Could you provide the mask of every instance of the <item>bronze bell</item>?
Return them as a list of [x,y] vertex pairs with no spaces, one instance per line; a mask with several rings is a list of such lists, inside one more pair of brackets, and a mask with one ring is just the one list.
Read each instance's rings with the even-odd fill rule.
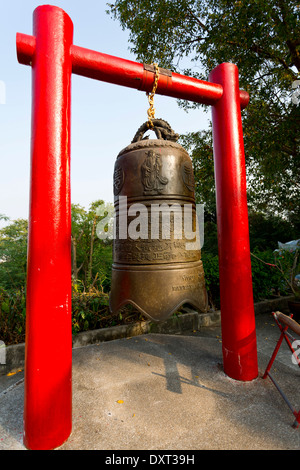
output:
[[205,287],[203,267],[201,257],[200,243],[197,239],[197,225],[192,162],[187,152],[176,142],[179,137],[164,120],[156,119],[152,121],[157,139],[142,138],[149,125],[145,122],[137,132],[131,144],[121,151],[117,157],[114,170],[114,195],[115,217],[112,276],[110,303],[111,312],[115,313],[124,305],[130,303],[153,321],[163,321],[184,304],[188,304],[202,312],[207,311],[207,293]]

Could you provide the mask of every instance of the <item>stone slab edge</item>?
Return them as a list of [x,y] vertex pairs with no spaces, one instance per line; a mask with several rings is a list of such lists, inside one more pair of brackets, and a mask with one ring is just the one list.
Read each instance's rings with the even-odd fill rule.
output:
[[[155,323],[148,321],[125,325],[120,325],[102,329],[85,331],[73,336],[73,348],[78,348],[107,341],[151,333],[170,334],[181,334],[187,331],[198,331],[203,328],[220,324],[221,318],[221,311],[211,311],[201,314],[187,308],[185,313],[171,317],[163,323]],[[6,364],[0,364],[0,375],[5,375],[24,368],[25,358],[25,343],[7,346],[5,349],[5,360]],[[288,301],[293,299],[292,295],[287,297],[281,297],[274,299],[265,300],[254,304],[255,311],[255,315],[263,314],[278,310],[284,313],[289,313]]]

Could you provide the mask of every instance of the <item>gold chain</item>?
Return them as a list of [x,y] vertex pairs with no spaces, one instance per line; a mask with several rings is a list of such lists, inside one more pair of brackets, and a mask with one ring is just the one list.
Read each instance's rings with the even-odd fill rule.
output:
[[147,112],[148,116],[148,127],[154,128],[152,120],[153,119],[155,118],[154,98],[154,96],[157,88],[159,77],[159,71],[158,64],[154,62],[155,76],[153,87],[151,93],[147,93],[149,104],[150,106]]

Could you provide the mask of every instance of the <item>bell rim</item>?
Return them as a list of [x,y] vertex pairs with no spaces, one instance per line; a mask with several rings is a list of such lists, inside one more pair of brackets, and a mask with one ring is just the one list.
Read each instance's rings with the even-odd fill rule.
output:
[[185,304],[189,304],[199,312],[203,314],[207,313],[208,307],[208,299],[206,295],[206,300],[205,307],[203,310],[196,306],[196,302],[194,302],[189,298],[183,299],[170,310],[168,312],[165,316],[158,318],[153,317],[135,302],[129,299],[125,299],[120,302],[116,307],[112,308],[110,298],[109,301],[109,307],[112,314],[115,314],[123,307],[130,304],[134,307],[147,318],[156,323],[163,322],[169,318],[178,310]]

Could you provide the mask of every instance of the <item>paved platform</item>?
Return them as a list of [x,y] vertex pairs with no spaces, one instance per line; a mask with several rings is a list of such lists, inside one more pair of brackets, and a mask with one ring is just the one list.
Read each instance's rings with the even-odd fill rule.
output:
[[[265,368],[279,336],[279,331],[270,315],[259,315],[256,320],[260,376],[251,382],[241,382],[231,379],[224,374],[222,366],[221,333],[219,326],[204,328],[197,332],[191,331],[183,335],[150,334],[116,340],[73,350],[73,428],[71,436],[59,449],[64,450],[158,450],[162,451],[195,450],[300,450],[300,428],[293,429],[294,416],[269,379],[263,380],[261,375]],[[25,450],[22,442],[23,398],[24,390],[23,371],[11,376],[0,377],[0,450]],[[290,351],[284,343],[272,372],[296,409],[300,410],[300,368],[292,364]]]

